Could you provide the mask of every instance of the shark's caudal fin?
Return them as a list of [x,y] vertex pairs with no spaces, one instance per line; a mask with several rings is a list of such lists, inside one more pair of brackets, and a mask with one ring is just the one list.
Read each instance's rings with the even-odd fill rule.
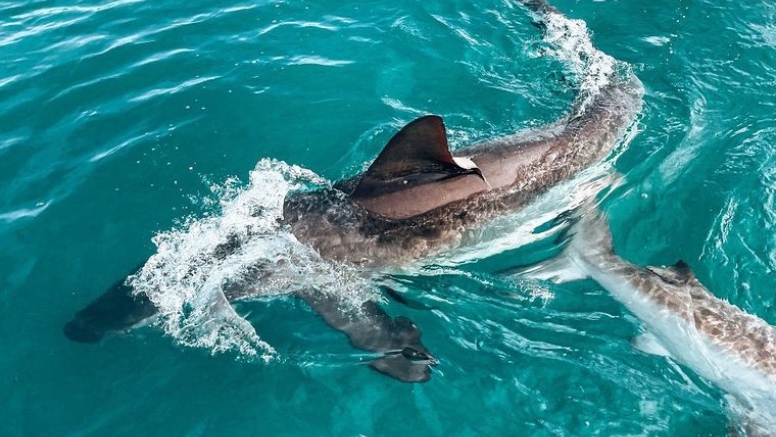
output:
[[641,108],[644,88],[639,80],[626,65],[617,61],[599,50],[593,45],[584,21],[569,19],[544,0],[517,0],[520,4],[533,13],[534,25],[542,31],[546,41],[561,45],[552,54],[571,68],[572,75],[578,84],[577,91],[567,122],[576,129],[589,125],[596,126],[604,123],[622,130],[628,128]]
[[414,186],[469,174],[475,174],[485,180],[485,176],[470,159],[453,157],[448,147],[445,128],[441,116],[427,115],[412,121],[393,136],[379,155],[364,174],[351,194],[354,199],[376,196],[389,193]]

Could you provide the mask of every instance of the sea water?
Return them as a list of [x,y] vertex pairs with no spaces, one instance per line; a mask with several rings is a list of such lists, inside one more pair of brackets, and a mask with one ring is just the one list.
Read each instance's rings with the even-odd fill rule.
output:
[[[541,436],[727,436],[728,411],[723,393],[669,358],[646,355],[630,345],[643,326],[591,280],[555,284],[503,272],[557,255],[552,239],[543,239],[534,222],[554,210],[539,207],[496,227],[515,237],[496,251],[457,252],[467,260],[395,274],[383,279],[418,306],[384,300],[388,313],[410,317],[423,331],[423,340],[439,362],[429,383],[412,385],[394,381],[367,368],[369,357],[288,293],[310,284],[360,300],[374,298],[374,285],[350,267],[325,265],[272,221],[287,190],[326,185],[364,170],[394,132],[419,115],[434,113],[444,116],[452,148],[544,125],[564,116],[588,75],[578,67],[589,60],[590,49],[543,37],[529,12],[510,1],[384,2],[148,2],[129,0],[86,2],[72,1],[0,1],[0,347],[0,436],[490,435]],[[775,324],[776,214],[776,5],[764,0],[724,4],[700,0],[643,2],[558,0],[554,3],[600,51],[636,74],[645,86],[644,106],[631,135],[606,162],[626,178],[605,198],[618,254],[637,264],[667,265],[684,259],[713,293]],[[74,313],[149,259],[136,284],[154,292],[162,320],[92,345],[70,343],[61,330]],[[231,233],[262,231],[239,264],[257,259],[291,259],[291,274],[268,286],[266,295],[202,321],[179,310],[185,306],[207,307],[217,295],[218,281],[234,272],[234,265],[206,257],[209,249]],[[173,280],[184,265],[196,268],[189,282]],[[573,199],[577,191],[572,183],[552,199]]]

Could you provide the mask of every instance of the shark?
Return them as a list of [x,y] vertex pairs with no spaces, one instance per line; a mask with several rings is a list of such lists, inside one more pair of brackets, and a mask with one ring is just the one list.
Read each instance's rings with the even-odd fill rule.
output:
[[[607,157],[633,124],[642,104],[643,86],[632,72],[611,71],[597,89],[580,91],[567,115],[543,128],[500,137],[451,151],[443,118],[437,115],[426,115],[411,121],[392,137],[365,172],[323,188],[290,193],[284,201],[282,224],[299,242],[310,247],[325,261],[353,266],[372,272],[421,262],[461,243],[463,232],[525,207],[553,187]],[[354,310],[349,310],[334,296],[318,293],[313,289],[296,293],[331,326],[345,334],[354,347],[381,354],[369,364],[375,370],[402,381],[423,382],[428,380],[436,360],[420,340],[421,330],[406,317],[391,318],[377,303],[371,301]],[[157,310],[147,296],[135,293],[128,281],[120,280],[105,293],[79,312],[65,325],[64,332],[69,339],[79,342],[98,342],[106,333],[124,330],[155,314]],[[262,278],[267,272],[258,265],[253,275],[235,280],[223,290],[225,300],[232,302],[260,295]],[[545,27],[569,22],[556,9],[544,2],[531,0],[522,2]],[[236,239],[219,246],[224,256],[237,251],[243,242]]]
[[686,262],[680,261],[669,267],[637,266],[619,257],[614,250],[607,217],[594,207],[584,215],[572,231],[573,236],[566,251],[569,259],[581,275],[593,279],[643,322],[647,332],[635,340],[634,345],[643,351],[672,357],[729,394],[729,403],[735,416],[740,416],[740,424],[748,436],[776,436],[776,327],[724,300],[717,298],[695,276]]

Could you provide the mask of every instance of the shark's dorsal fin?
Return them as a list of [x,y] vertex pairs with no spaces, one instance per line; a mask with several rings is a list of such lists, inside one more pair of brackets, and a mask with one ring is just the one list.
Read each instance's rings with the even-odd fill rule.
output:
[[416,119],[408,124],[393,136],[369,168],[365,174],[382,179],[388,179],[395,176],[408,174],[429,165],[452,166],[457,167],[449,150],[446,135],[446,130],[442,118],[434,115],[428,115]]
[[460,175],[475,174],[485,178],[476,166],[469,160],[453,157],[449,150],[445,127],[441,117],[434,115],[427,115],[414,120],[394,135],[363,176],[351,194],[355,198],[362,198],[391,192],[417,185],[441,180]]
[[680,260],[672,266],[667,268],[647,267],[648,270],[657,275],[667,282],[676,285],[685,285],[696,279],[688,264],[682,260]]
[[673,267],[676,271],[691,277],[692,273],[692,272],[689,265],[683,260],[680,260],[675,263]]
[[691,268],[684,260],[680,260],[674,264],[673,269],[676,273],[681,279],[685,283],[698,283],[698,280]]

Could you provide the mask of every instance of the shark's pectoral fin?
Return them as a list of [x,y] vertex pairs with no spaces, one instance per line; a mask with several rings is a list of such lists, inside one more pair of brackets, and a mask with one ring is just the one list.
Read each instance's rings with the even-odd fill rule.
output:
[[631,345],[636,349],[647,354],[661,356],[670,358],[671,356],[670,352],[666,349],[654,335],[648,332],[645,332],[632,339]]
[[443,180],[458,176],[475,175],[481,178],[483,182],[489,186],[484,174],[471,159],[453,157],[449,150],[445,129],[441,116],[427,115],[414,120],[394,135],[357,184],[351,195],[355,199],[369,198],[424,184]]
[[391,343],[396,349],[384,351],[383,356],[369,363],[370,366],[379,372],[404,382],[427,382],[431,377],[431,367],[436,366],[437,361],[420,341],[420,332],[415,324],[408,318],[400,316],[391,322]]
[[408,318],[400,316],[392,321],[392,331],[393,343],[398,349],[386,351],[384,356],[371,362],[370,366],[379,372],[405,382],[427,382],[431,377],[431,367],[437,365],[437,361],[420,341],[420,332],[415,324]]

